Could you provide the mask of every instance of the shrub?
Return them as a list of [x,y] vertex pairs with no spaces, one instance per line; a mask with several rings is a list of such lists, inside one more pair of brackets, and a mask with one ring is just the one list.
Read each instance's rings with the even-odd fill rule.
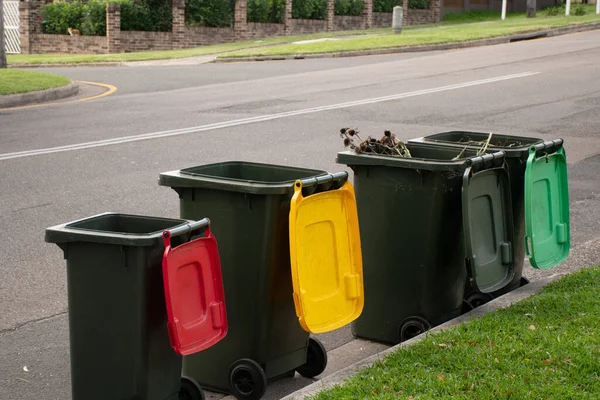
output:
[[401,2],[398,0],[374,0],[373,5],[373,11],[376,12],[389,12],[389,13],[393,12],[393,8],[396,6],[401,6]]
[[362,15],[363,10],[364,6],[364,0],[335,0],[335,7],[334,11],[335,15],[358,16]]
[[68,27],[79,29],[85,14],[85,6],[79,1],[68,3],[64,1],[58,1],[56,2],[45,5],[41,10],[41,25],[43,33],[54,34],[68,34]]
[[[68,3],[62,1],[46,4],[42,9],[42,32],[52,34],[68,34],[68,27],[79,29],[82,35],[88,35],[101,36],[106,35],[106,8],[107,0],[89,0],[85,5],[78,0]],[[108,0],[112,4],[117,3],[121,5],[121,30],[160,31],[170,31],[172,24],[172,8],[170,0],[154,0],[152,5],[145,2],[136,3],[131,0]]]
[[429,0],[409,0],[408,3],[408,8],[411,9],[428,9],[430,8],[430,4]]
[[283,16],[285,5],[285,0],[248,0],[247,5],[248,21],[252,22],[275,23],[279,23],[283,22]]
[[[557,6],[551,6],[545,9],[545,15],[548,16],[556,16],[560,14],[561,12],[561,8]],[[563,11],[564,13],[564,10]]]
[[587,11],[584,5],[583,4],[579,4],[575,7],[574,14],[574,15],[579,16],[581,16],[586,15]]
[[327,13],[327,0],[294,0],[292,7],[292,17],[296,19],[310,19],[325,20]]
[[232,26],[234,20],[233,11],[233,1],[227,0],[186,0],[186,24],[193,26],[224,27]]

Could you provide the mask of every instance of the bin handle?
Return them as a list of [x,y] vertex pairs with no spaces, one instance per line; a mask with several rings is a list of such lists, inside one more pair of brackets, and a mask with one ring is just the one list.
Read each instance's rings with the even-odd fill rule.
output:
[[549,141],[547,141],[531,146],[529,150],[530,154],[532,153],[536,154],[541,151],[545,150],[549,150],[553,151],[555,147],[556,149],[560,148],[563,145],[564,141],[561,137],[560,139],[556,139]]
[[[324,184],[341,181],[345,182],[348,178],[348,171],[337,172],[337,173],[308,178],[300,180],[303,187]],[[298,185],[298,183],[295,184]]]
[[494,163],[494,161],[502,159],[506,156],[504,151],[498,151],[493,153],[487,153],[481,156],[474,157],[467,160],[466,165],[469,167],[477,167],[481,165],[489,165],[490,163]]
[[207,234],[209,234],[210,225],[210,221],[207,217],[203,219],[198,221],[191,222],[184,225],[169,229],[163,231],[163,239],[165,242],[168,241],[170,242],[170,238],[174,236],[178,236],[182,234],[190,233],[196,230],[203,229],[207,230]]

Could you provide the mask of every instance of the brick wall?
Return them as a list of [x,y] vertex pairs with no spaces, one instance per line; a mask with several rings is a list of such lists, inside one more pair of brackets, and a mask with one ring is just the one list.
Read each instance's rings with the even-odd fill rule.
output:
[[363,29],[363,24],[364,20],[362,16],[335,16],[334,21],[334,29],[339,31],[340,30],[358,30]]
[[43,34],[31,34],[29,40],[30,46],[29,51],[31,54],[50,53],[64,53],[87,54],[103,54],[108,53],[108,46],[106,37],[102,36],[75,36],[65,35]]
[[327,27],[327,22],[324,20],[319,20],[297,19],[293,19],[291,23],[292,30],[292,34],[304,34],[320,32],[325,31]]
[[408,15],[403,15],[403,25],[413,25],[430,24],[435,22],[434,10],[409,9]]
[[235,39],[233,27],[220,28],[208,27],[186,27],[185,42],[186,47],[196,47],[198,46],[233,42]]
[[248,32],[248,39],[255,39],[272,36],[284,35],[285,31],[285,25],[276,23],[265,23],[247,22]]
[[149,51],[152,50],[169,50],[174,48],[172,38],[172,32],[155,32],[133,31],[120,31],[120,47],[121,51],[126,52]]
[[373,28],[391,28],[392,26],[392,19],[393,13],[373,12],[373,13]]

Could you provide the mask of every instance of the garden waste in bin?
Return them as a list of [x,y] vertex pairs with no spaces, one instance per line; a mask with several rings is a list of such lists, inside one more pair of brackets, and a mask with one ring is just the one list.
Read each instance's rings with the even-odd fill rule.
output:
[[[482,149],[486,142],[490,144],[486,147],[488,152],[503,151],[506,157],[511,183],[511,188],[514,230],[514,265],[515,275],[512,281],[504,287],[492,293],[483,291],[476,287],[466,287],[465,300],[475,306],[493,298],[516,289],[526,281],[522,276],[526,250],[525,197],[528,190],[536,192],[538,196],[542,195],[533,185],[525,180],[526,172],[531,147],[544,143],[543,139],[537,138],[495,134],[481,132],[461,131],[449,131],[409,140],[409,143],[417,143],[462,149],[466,148],[475,151]],[[544,146],[545,153],[556,154],[556,158],[564,158],[563,140],[552,140],[553,144]],[[567,189],[566,172],[566,162],[564,168],[557,169],[555,177],[563,173],[566,177],[560,181],[564,183],[564,188],[557,188],[552,192],[558,195]],[[552,202],[559,208],[559,199],[555,198]],[[555,258],[553,266],[565,259]],[[543,218],[546,222],[550,217],[547,213]],[[568,228],[568,220],[565,224]],[[568,200],[565,206],[568,207]],[[568,244],[566,250],[568,254]]]
[[473,151],[465,151],[458,160],[460,149],[440,148],[408,143],[410,158],[345,151],[337,154],[337,162],[353,168],[362,247],[365,302],[361,316],[352,323],[352,332],[355,336],[380,342],[396,344],[461,314],[464,290],[468,272],[473,277],[473,266],[480,265],[486,270],[486,275],[476,277],[479,284],[491,289],[503,286],[513,278],[510,188],[503,151],[477,157]]
[[204,388],[234,394],[237,398],[258,399],[265,393],[268,379],[298,373],[309,378],[318,375],[326,368],[327,355],[322,343],[310,336],[310,332],[324,332],[348,324],[361,313],[363,299],[362,278],[362,261],[355,198],[346,172],[329,174],[325,171],[259,163],[231,161],[193,167],[160,174],[159,184],[174,189],[180,197],[180,217],[187,218],[207,212],[214,225],[213,231],[219,239],[229,327],[228,335],[221,342],[204,352],[184,357],[183,373],[197,380]]
[[[221,340],[227,331],[222,282],[216,241],[210,233],[208,219],[194,221],[115,213],[105,213],[47,228],[44,241],[57,244],[64,252],[67,268],[72,393],[73,400],[140,399],[149,400],[203,399],[202,388],[192,380],[181,376],[182,354],[199,351]],[[183,327],[172,321],[180,321],[187,326]],[[163,267],[167,280],[163,282]]]

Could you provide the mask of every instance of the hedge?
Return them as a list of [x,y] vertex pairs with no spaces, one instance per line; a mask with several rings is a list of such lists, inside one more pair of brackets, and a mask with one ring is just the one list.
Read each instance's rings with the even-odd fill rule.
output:
[[[42,32],[50,34],[68,34],[68,27],[78,29],[82,35],[91,36],[106,36],[106,0],[90,0],[84,4],[79,0],[75,0],[69,3],[60,0],[56,2],[44,5],[41,11],[42,23]],[[143,1],[137,4],[131,0],[109,0],[111,4],[116,3],[121,5],[121,30],[128,31],[134,30],[143,31],[170,31],[172,24],[172,8],[170,0],[153,1],[153,5]]]
[[363,12],[364,4],[364,0],[335,0],[335,6],[334,13],[335,15],[352,16],[361,16]]
[[234,0],[186,0],[185,20],[187,25],[194,26],[221,27],[228,27],[232,25],[234,20],[233,8],[234,4]]
[[273,23],[282,23],[284,14],[285,4],[285,0],[247,0],[247,20],[250,22]]
[[[373,12],[393,12],[393,8],[396,6],[401,6],[401,0],[374,0],[373,5]],[[408,0],[408,9],[429,9],[430,4],[430,0]]]
[[313,19],[322,20],[326,19],[327,13],[327,0],[294,0],[292,6],[292,18],[297,19]]

